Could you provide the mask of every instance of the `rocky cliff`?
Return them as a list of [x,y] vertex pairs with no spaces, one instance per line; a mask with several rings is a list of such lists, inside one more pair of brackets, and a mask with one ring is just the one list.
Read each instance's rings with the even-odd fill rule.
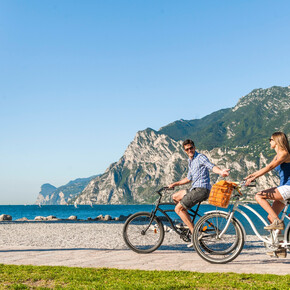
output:
[[[87,204],[91,202],[101,204],[150,203],[157,199],[154,190],[187,176],[187,157],[182,149],[182,141],[176,141],[165,135],[157,132],[151,129],[147,129],[137,133],[134,139],[128,147],[120,160],[109,167],[104,174],[92,180],[84,190],[77,198],[77,203],[82,204]],[[231,168],[231,178],[235,180],[240,180],[250,173],[262,166],[266,164],[266,158],[261,154],[254,159],[244,154],[242,148],[237,148],[233,150],[215,148],[215,149],[208,151],[201,150],[200,153],[204,153],[213,163],[223,168]],[[270,172],[271,178],[267,177],[260,178],[258,182],[258,188],[262,188],[274,186],[279,179]],[[213,182],[217,179],[218,175],[211,173],[211,178]],[[255,192],[252,188],[248,193]],[[169,195],[166,200],[171,200]]]
[[49,201],[50,197],[50,196],[57,188],[54,186],[48,183],[41,185],[41,189],[39,193],[36,201],[35,204],[45,204]]
[[55,204],[64,205],[72,203],[75,199],[84,189],[92,179],[94,179],[97,175],[86,178],[79,178],[75,180],[71,181],[65,185],[61,186],[57,188],[54,186],[49,184],[45,184],[41,186],[41,191],[40,191],[35,204],[44,205],[51,205]]
[[91,200],[96,203],[111,203],[115,204],[128,203],[143,203],[152,201],[152,190],[156,189],[162,185],[168,184],[173,180],[177,178],[186,171],[186,161],[179,142],[173,140],[164,134],[160,134],[150,128],[137,133],[134,139],[130,144],[121,158],[118,162],[111,165],[104,174],[91,181],[82,193],[77,199],[77,203],[87,203]]

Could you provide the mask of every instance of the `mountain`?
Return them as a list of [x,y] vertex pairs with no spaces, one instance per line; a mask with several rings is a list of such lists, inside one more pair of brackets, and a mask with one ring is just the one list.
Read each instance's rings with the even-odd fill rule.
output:
[[[273,132],[282,130],[288,135],[290,131],[289,113],[290,107],[290,87],[279,87],[275,86],[267,89],[256,89],[240,99],[235,107],[220,110],[200,119],[176,121],[161,128],[157,131],[149,128],[138,132],[133,140],[129,145],[120,160],[110,165],[104,174],[91,179],[81,193],[76,193],[70,200],[76,199],[76,203],[85,204],[93,203],[102,204],[120,204],[151,203],[156,200],[155,189],[165,186],[186,176],[187,170],[187,157],[182,148],[182,140],[189,138],[194,139],[198,152],[205,154],[215,164],[222,168],[231,168],[230,180],[242,180],[245,176],[262,167],[273,157],[275,152],[269,149],[269,138]],[[279,180],[274,171],[258,179],[256,189],[246,189],[247,193],[252,194],[259,190],[277,185]],[[217,179],[217,175],[211,173],[212,184]],[[170,195],[165,199],[170,200]],[[52,197],[49,202],[53,201]]]
[[49,205],[58,204],[62,205],[65,204],[69,204],[73,202],[77,196],[81,193],[91,180],[97,177],[97,175],[95,175],[88,178],[79,178],[75,180],[71,181],[65,185],[61,186],[57,188],[54,186],[49,184],[45,184],[41,186],[41,191],[40,191],[36,201],[35,204],[42,204]]
[[[91,202],[99,204],[122,204],[145,203],[151,203],[156,200],[155,190],[161,187],[169,184],[186,176],[187,170],[187,157],[182,149],[182,141],[176,141],[165,135],[148,128],[148,129],[138,132],[120,160],[109,167],[104,174],[92,180],[84,190],[77,198],[77,203],[82,204],[87,204]],[[256,157],[246,156],[242,150],[233,150],[216,148],[210,151],[198,151],[207,155],[213,163],[221,167],[226,167],[231,169],[231,177],[240,180],[249,173],[266,164],[266,158],[262,153]],[[278,178],[271,173],[271,179],[263,177],[258,181],[268,188],[274,185]],[[215,174],[211,173],[211,180],[214,181],[219,177]],[[169,194],[165,200],[169,201],[171,197]]]
[[40,191],[36,201],[35,204],[41,204],[45,203],[46,200],[50,198],[49,197],[57,188],[54,186],[48,183],[41,185],[41,191]]
[[198,147],[202,149],[209,150],[219,147],[233,148],[236,146],[258,146],[259,150],[263,150],[265,142],[273,132],[280,130],[286,132],[290,132],[290,124],[289,120],[290,112],[290,87],[279,87],[275,86],[268,89],[256,89],[240,99],[235,107],[231,109],[226,109],[218,111],[199,120],[192,120],[188,121],[182,120],[174,122],[160,129],[159,132],[167,135],[175,140],[181,140],[188,137],[194,140],[198,140]]
[[162,184],[167,184],[171,182],[173,178],[179,178],[180,174],[184,174],[186,170],[186,161],[179,142],[173,140],[164,134],[160,134],[150,128],[145,130],[138,132],[133,141],[132,141],[119,161],[111,165],[104,174],[92,180],[77,199],[77,203],[89,203],[90,200],[94,202],[103,204],[110,203],[114,204],[141,203],[153,201],[152,190],[157,189]]
[[[152,193],[158,188],[185,177],[187,169],[187,159],[182,149],[182,140],[189,138],[194,139],[198,151],[207,155],[212,162],[221,167],[231,168],[231,180],[241,180],[250,173],[264,166],[274,154],[269,148],[268,138],[275,131],[281,130],[290,133],[289,115],[290,103],[290,87],[273,87],[268,89],[257,89],[240,99],[235,107],[217,111],[199,120],[180,120],[163,127],[158,132],[149,128],[143,131],[138,132],[120,160],[109,167],[104,174],[92,180],[77,199],[77,203],[87,203],[91,201],[98,203],[112,203],[116,204],[129,203],[143,203],[152,202],[156,197]],[[247,189],[248,192],[253,193],[257,190],[277,185],[278,177],[272,172],[258,179],[257,189]],[[217,175],[211,174],[212,182],[216,179]]]

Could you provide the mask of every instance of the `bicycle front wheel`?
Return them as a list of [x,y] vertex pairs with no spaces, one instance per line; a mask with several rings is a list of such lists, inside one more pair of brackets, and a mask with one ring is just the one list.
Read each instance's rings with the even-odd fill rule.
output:
[[244,244],[244,236],[243,231],[239,223],[233,218],[225,229],[228,221],[228,214],[220,212],[213,212],[205,215],[196,223],[192,237],[193,243],[197,253],[205,260],[211,263],[216,263],[218,264],[227,263],[233,260],[238,256],[242,249]]
[[286,233],[287,243],[290,243],[290,226],[288,229],[288,232]]
[[147,212],[139,212],[129,217],[125,223],[123,229],[123,237],[125,242],[129,248],[138,253],[150,253],[154,251],[162,244],[164,237],[164,230],[162,222],[155,216],[152,221],[151,213]]

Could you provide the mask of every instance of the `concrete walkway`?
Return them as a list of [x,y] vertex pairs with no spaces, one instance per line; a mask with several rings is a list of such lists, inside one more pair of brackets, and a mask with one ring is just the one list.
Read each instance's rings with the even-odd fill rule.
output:
[[105,267],[123,269],[160,270],[180,270],[204,272],[223,272],[275,274],[281,275],[290,274],[290,255],[285,259],[270,258],[265,253],[257,252],[243,252],[234,261],[227,264],[210,264],[200,258],[197,253],[192,250],[187,250],[183,251],[177,250],[159,250],[150,254],[139,254],[135,253],[130,250],[118,249],[71,248],[46,248],[21,246],[13,247],[1,248],[0,253],[0,263],[6,264],[23,265],[40,265],[59,266],[82,267],[92,267],[96,268]]

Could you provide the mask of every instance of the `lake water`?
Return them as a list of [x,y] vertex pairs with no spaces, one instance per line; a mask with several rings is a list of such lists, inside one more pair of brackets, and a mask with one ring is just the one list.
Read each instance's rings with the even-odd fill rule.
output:
[[[0,214],[7,214],[12,216],[13,221],[23,217],[33,220],[37,216],[45,216],[53,215],[60,219],[67,219],[69,216],[74,215],[79,219],[85,220],[89,218],[94,218],[100,215],[109,215],[113,218],[118,217],[121,215],[127,216],[140,211],[150,211],[153,209],[153,205],[93,205],[93,207],[86,205],[80,205],[76,208],[72,205],[45,205],[40,207],[37,205],[0,205]],[[252,214],[252,213],[245,209],[244,211],[251,217],[256,226],[262,234],[267,234],[267,232],[263,230],[263,225],[261,221]],[[241,220],[248,234],[252,234],[253,233],[248,223],[239,213],[234,214]],[[207,211],[217,209],[212,205],[202,204],[199,211],[201,214]],[[251,204],[251,207],[256,210],[266,219],[267,215],[265,211],[257,204]],[[179,219],[175,213],[171,213],[170,216],[174,219]],[[166,206],[166,208],[174,208],[171,206]],[[225,211],[228,209],[220,209]]]

